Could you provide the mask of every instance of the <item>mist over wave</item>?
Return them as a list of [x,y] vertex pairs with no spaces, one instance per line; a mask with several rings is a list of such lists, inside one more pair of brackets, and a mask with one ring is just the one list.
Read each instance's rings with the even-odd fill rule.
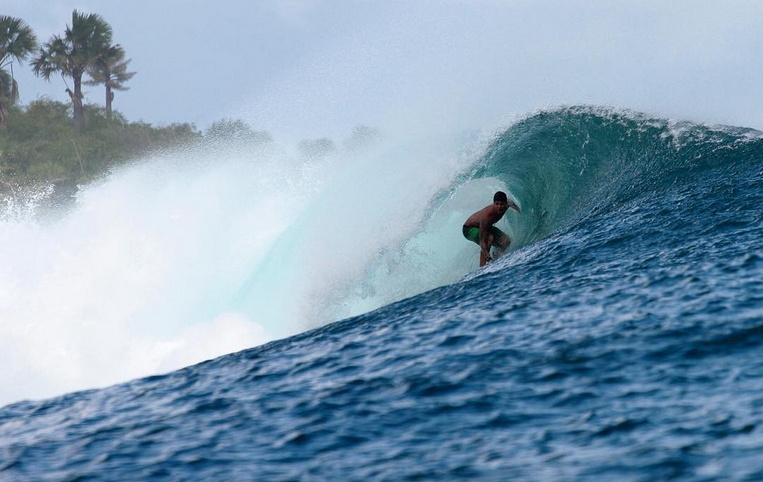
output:
[[[474,161],[474,139],[449,139],[385,142],[365,150],[345,150],[324,158],[305,158],[277,145],[256,151],[234,143],[160,155],[114,173],[99,182],[80,188],[75,205],[59,219],[34,215],[40,199],[32,198],[27,206],[9,203],[0,224],[0,367],[0,384],[13,388],[0,394],[0,403],[104,385],[177,368],[357,314],[458,279],[475,266],[464,252],[468,246],[452,235],[473,206],[472,199],[454,198],[450,207],[432,212],[432,200]],[[494,184],[479,185],[476,194],[487,203]]]

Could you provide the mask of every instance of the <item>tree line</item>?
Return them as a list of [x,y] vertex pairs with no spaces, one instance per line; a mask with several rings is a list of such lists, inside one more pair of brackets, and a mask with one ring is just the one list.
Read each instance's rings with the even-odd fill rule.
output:
[[8,16],[0,16],[0,129],[7,129],[10,106],[15,105],[19,98],[19,86],[13,75],[13,62],[24,63],[30,56],[33,73],[49,82],[53,76],[59,73],[64,82],[72,104],[74,131],[81,135],[85,121],[84,96],[82,92],[83,76],[87,75],[86,85],[104,85],[106,93],[106,116],[111,118],[115,90],[127,90],[126,84],[136,73],[127,71],[130,59],[125,59],[125,51],[120,45],[112,43],[113,32],[111,27],[99,14],[83,14],[74,9],[71,25],[67,25],[63,35],[55,35],[40,47],[37,38],[30,26],[21,19]]
[[[253,129],[243,121],[223,119],[214,123],[203,132],[190,123],[174,123],[167,126],[153,126],[144,122],[130,122],[120,113],[112,108],[115,91],[127,90],[126,84],[136,73],[129,71],[124,49],[113,41],[112,29],[100,15],[85,14],[73,10],[71,25],[67,25],[63,34],[53,36],[41,46],[32,30],[22,19],[0,15],[0,202],[6,196],[16,197],[18,193],[41,185],[68,186],[69,192],[75,192],[79,184],[99,177],[113,168],[156,151],[196,145],[243,145],[249,148],[258,148],[273,141],[269,133]],[[70,101],[66,103],[40,97],[24,106],[19,104],[19,86],[14,77],[14,66],[27,61],[35,74],[49,81],[60,74]],[[297,146],[298,153],[305,159],[316,160],[338,153],[340,149],[330,138],[301,141]],[[341,148],[348,152],[355,151],[373,143],[380,133],[375,129],[359,124]],[[104,85],[106,94],[105,108],[85,101],[82,85]]]

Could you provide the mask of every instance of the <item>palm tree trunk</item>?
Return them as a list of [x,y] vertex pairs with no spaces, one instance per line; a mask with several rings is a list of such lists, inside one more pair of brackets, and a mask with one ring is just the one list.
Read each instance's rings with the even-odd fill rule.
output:
[[106,108],[107,118],[110,119],[112,118],[112,102],[114,98],[114,94],[111,90],[111,87],[108,85],[106,85]]
[[82,79],[82,72],[73,72],[74,88],[74,92],[69,91],[73,104],[73,120],[76,134],[81,134],[84,122],[84,109],[82,100],[83,96],[81,89]]
[[7,107],[2,97],[0,97],[0,131],[5,131],[7,128],[8,116],[9,112]]
[[5,131],[8,127],[8,106],[5,102],[5,100],[0,94],[0,131]]

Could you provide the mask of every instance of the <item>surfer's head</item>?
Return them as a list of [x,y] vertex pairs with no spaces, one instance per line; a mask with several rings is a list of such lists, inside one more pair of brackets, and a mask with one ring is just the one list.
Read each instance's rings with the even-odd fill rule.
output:
[[499,210],[502,214],[507,211],[509,207],[507,195],[503,191],[499,191],[495,193],[493,200],[494,204]]

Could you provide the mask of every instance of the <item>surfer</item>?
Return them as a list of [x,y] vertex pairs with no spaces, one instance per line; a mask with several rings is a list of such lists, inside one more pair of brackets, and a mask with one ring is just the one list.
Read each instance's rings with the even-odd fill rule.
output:
[[509,246],[511,241],[509,236],[493,225],[500,220],[510,207],[519,212],[521,211],[515,202],[509,200],[504,192],[499,191],[494,194],[493,203],[480,210],[469,217],[464,224],[462,231],[465,238],[479,245],[481,249],[480,258],[480,268],[488,262],[493,260],[490,254],[490,247],[495,246],[504,252]]

